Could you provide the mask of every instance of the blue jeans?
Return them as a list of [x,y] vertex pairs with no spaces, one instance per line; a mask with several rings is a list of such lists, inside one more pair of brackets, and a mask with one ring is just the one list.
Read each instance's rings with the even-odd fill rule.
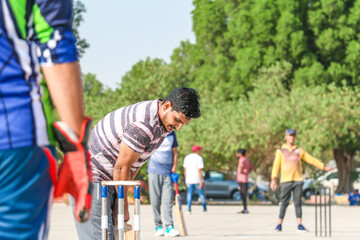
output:
[[187,187],[187,199],[188,211],[191,211],[192,199],[195,186],[197,191],[197,192],[201,200],[201,203],[203,207],[204,211],[206,211],[206,199],[204,194],[204,190],[203,188],[199,189],[199,184],[188,184]]

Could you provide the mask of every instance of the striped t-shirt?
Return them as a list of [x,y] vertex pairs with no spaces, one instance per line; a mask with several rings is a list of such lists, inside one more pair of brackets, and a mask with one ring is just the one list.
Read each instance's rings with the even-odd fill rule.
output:
[[146,101],[135,104],[129,106],[123,107],[108,114],[101,120],[96,125],[92,131],[92,135],[89,149],[92,160],[92,169],[95,180],[113,180],[113,169],[119,154],[120,143],[123,141],[129,147],[136,152],[141,154],[140,158],[131,167],[131,172],[135,171],[141,167],[152,154],[160,146],[164,139],[171,132],[167,132],[160,120],[158,114],[158,105],[162,100],[159,99],[151,101]]

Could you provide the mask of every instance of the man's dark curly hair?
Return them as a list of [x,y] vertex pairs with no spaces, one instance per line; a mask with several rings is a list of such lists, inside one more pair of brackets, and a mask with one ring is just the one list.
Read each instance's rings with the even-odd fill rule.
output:
[[241,153],[244,157],[246,154],[246,149],[238,149],[237,153]]
[[200,96],[197,91],[191,88],[180,87],[172,91],[165,99],[163,103],[167,101],[171,102],[172,108],[174,111],[183,113],[188,119],[193,118],[198,118],[201,116],[200,107]]

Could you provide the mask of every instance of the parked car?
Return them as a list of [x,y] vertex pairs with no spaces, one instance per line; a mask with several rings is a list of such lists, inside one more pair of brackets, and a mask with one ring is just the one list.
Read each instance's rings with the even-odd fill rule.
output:
[[312,196],[314,185],[313,187],[314,181],[313,177],[308,179],[304,179],[303,182],[303,187],[302,189],[303,193],[303,197],[306,199],[310,199],[311,194]]
[[[338,169],[334,169],[334,170],[327,172],[320,176],[316,179],[310,178],[311,179],[306,179],[304,180],[303,191],[303,196],[307,199],[309,199],[311,194],[313,193],[313,190],[314,186],[319,186],[330,187],[331,185],[336,189],[338,185],[339,180],[338,179]],[[356,168],[352,173],[351,176],[354,182],[353,183],[354,189],[360,189],[360,168]]]
[[[204,182],[204,186],[205,194],[208,199],[223,199],[242,200],[238,189],[238,184],[236,180],[234,180],[235,176],[232,174],[228,175],[217,171],[209,170],[211,171],[207,171],[203,174]],[[249,199],[253,199],[254,195],[258,199],[266,200],[266,192],[269,190],[262,186],[254,186],[254,181],[251,179],[249,179]],[[196,191],[194,193],[194,198],[198,198]]]

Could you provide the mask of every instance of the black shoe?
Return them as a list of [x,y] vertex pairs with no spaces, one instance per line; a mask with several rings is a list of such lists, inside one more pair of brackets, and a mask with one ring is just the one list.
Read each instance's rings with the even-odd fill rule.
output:
[[236,213],[240,214],[249,214],[249,211],[246,209],[243,210]]

